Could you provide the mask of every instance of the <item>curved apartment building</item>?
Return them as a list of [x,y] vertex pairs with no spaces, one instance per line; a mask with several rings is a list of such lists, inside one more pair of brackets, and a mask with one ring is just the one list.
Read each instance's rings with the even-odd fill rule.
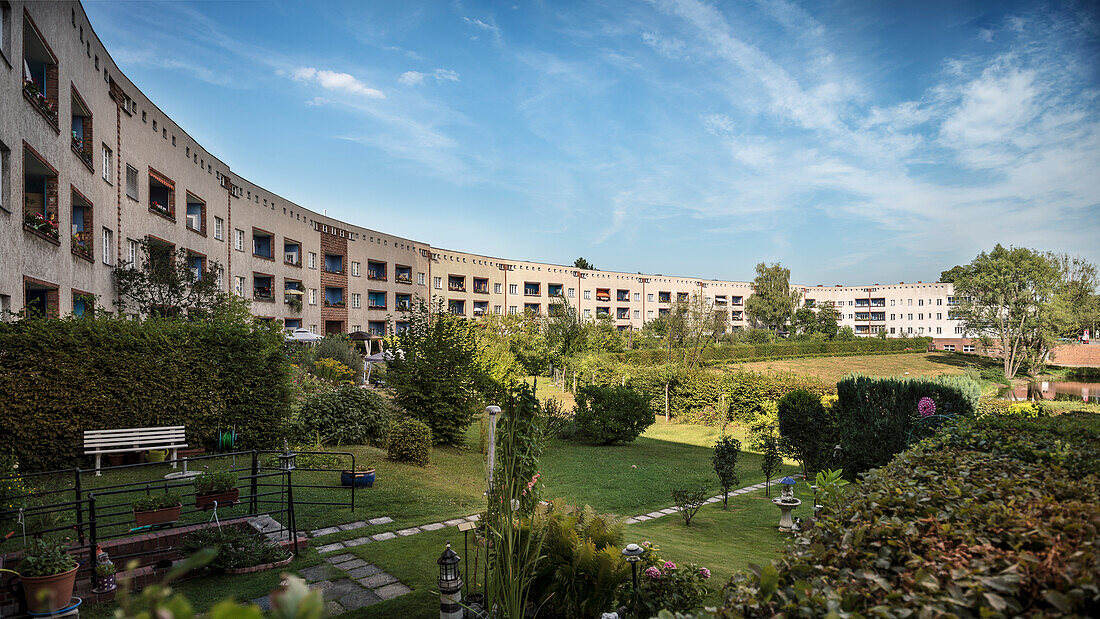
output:
[[[621,328],[636,328],[697,292],[718,311],[728,312],[732,329],[745,326],[744,301],[752,292],[751,283],[579,269],[569,266],[505,259],[444,249],[329,218],[247,181],[190,137],[123,75],[100,43],[79,2],[0,2],[0,309],[14,311],[33,306],[52,314],[83,313],[93,302],[114,307],[113,267],[137,259],[138,240],[187,250],[196,269],[217,262],[223,267],[219,280],[222,287],[252,300],[253,314],[322,333],[364,330],[380,335],[402,326],[401,310],[416,295],[444,300],[450,311],[470,317],[528,311],[546,314],[552,297],[563,296],[587,319],[607,314]],[[807,303],[831,300],[840,308],[843,323],[863,334],[878,333],[961,337],[961,328],[950,317],[951,285],[920,282],[852,287],[799,287]]]

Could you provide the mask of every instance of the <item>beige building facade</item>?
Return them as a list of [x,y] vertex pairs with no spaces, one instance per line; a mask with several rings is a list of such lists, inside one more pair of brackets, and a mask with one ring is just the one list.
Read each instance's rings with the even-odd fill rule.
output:
[[[608,316],[620,329],[636,329],[698,293],[715,311],[727,313],[731,330],[748,326],[743,303],[752,293],[752,283],[619,272],[579,270],[575,267],[500,258],[451,250],[338,221],[247,181],[189,136],[123,75],[100,43],[79,2],[0,2],[0,310],[14,313],[30,306],[52,315],[81,314],[93,305],[114,308],[113,267],[139,260],[138,241],[186,249],[195,269],[220,264],[219,286],[251,300],[253,314],[319,333],[365,331],[380,335],[403,328],[403,311],[415,297],[438,299],[453,313],[473,318],[491,314],[549,313],[551,300],[562,296],[585,320]],[[917,283],[850,287],[796,287],[810,306],[833,300],[842,316],[841,322],[862,334],[961,336],[961,329],[951,317],[952,291],[948,283]]]

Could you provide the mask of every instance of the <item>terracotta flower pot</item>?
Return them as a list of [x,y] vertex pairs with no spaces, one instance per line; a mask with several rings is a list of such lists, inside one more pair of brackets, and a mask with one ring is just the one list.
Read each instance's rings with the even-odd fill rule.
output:
[[229,491],[218,493],[214,493],[202,495],[196,495],[196,507],[200,509],[204,509],[209,506],[212,506],[215,501],[221,506],[230,506],[236,504],[239,498],[239,488],[235,488]]
[[150,526],[178,521],[180,517],[181,505],[154,510],[142,511],[134,511],[135,521],[137,526]]
[[76,576],[78,567],[74,567],[68,571],[50,576],[34,577],[22,576],[22,583],[29,612],[42,614],[55,612],[69,606],[72,599]]

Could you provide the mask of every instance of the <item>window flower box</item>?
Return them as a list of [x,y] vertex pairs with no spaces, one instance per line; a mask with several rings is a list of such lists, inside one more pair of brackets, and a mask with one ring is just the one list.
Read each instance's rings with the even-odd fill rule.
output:
[[58,125],[58,115],[53,105],[32,79],[24,77],[24,92],[27,97],[54,125]]
[[166,216],[172,218],[173,216],[170,210],[167,206],[163,205],[156,201],[150,201],[150,210]]
[[41,213],[25,214],[24,224],[27,228],[50,238],[55,241],[59,241],[59,233],[56,215],[51,213],[48,218]]

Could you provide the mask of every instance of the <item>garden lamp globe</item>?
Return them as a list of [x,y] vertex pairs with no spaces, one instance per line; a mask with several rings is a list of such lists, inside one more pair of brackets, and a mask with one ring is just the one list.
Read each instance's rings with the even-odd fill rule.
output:
[[642,555],[645,551],[642,547],[634,543],[630,543],[622,550],[622,554],[627,562],[631,564],[632,574],[633,588],[636,592],[638,586],[637,567]]

